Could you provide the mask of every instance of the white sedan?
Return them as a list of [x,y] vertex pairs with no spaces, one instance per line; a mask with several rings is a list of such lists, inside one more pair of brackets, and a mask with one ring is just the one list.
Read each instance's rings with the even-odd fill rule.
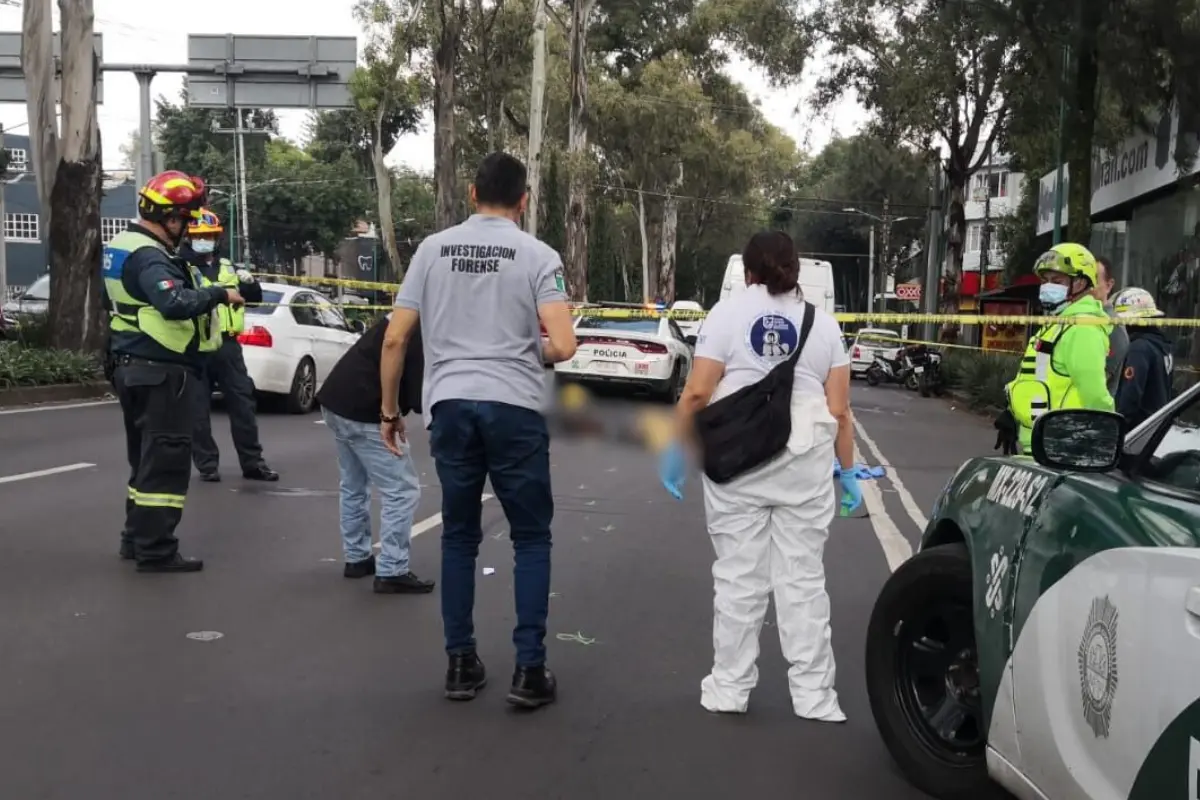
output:
[[850,347],[851,365],[851,376],[862,376],[874,362],[876,354],[892,357],[903,345],[900,334],[888,329],[865,328],[858,331]]
[[262,283],[263,305],[247,306],[245,329],[239,336],[247,369],[259,394],[284,398],[289,413],[304,414],[314,409],[316,393],[337,362],[361,336],[363,325],[359,322],[350,322],[326,296],[312,289],[284,284]]
[[574,326],[579,347],[573,359],[555,365],[556,378],[560,381],[626,386],[655,395],[669,402],[677,401],[691,369],[695,337],[686,337],[677,323],[669,319],[580,317]]

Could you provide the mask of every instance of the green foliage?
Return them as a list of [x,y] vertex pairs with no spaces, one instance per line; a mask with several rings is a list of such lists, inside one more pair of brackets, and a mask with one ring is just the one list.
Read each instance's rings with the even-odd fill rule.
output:
[[78,383],[96,380],[100,377],[100,365],[93,355],[68,351],[33,347],[17,342],[0,342],[0,388],[13,388]]
[[[186,90],[182,90],[178,105],[159,96],[153,129],[156,146],[164,155],[164,168],[179,170],[202,177],[214,188],[232,188],[235,171],[234,136],[228,133],[217,133],[218,129],[233,130],[237,123],[235,110],[198,108],[186,105]],[[256,109],[243,114],[243,123],[266,134],[248,134],[243,137],[246,144],[246,160],[248,170],[265,163],[268,136],[278,134],[278,121],[273,111]]]
[[1007,405],[1005,387],[1016,375],[1020,364],[1021,354],[1006,352],[992,352],[958,349],[948,349],[943,356],[942,371],[947,387],[962,398],[973,411],[1000,411]]
[[[876,225],[877,264],[882,265],[886,254],[890,254],[889,265],[899,282],[920,272],[916,259],[906,259],[902,253],[915,241],[924,241],[925,213],[928,197],[929,167],[920,153],[903,146],[891,146],[887,141],[865,135],[834,140],[798,171],[794,189],[782,196],[773,216],[774,223],[791,234],[803,252],[848,254],[814,256],[833,264],[839,300],[851,310],[866,310],[869,226]],[[889,240],[885,244],[882,229],[875,221],[845,209],[850,205],[881,218],[886,198],[889,218],[909,217],[891,224]]]
[[[316,160],[329,164],[337,164],[346,154],[352,158],[360,174],[369,175],[373,173],[372,152],[374,137],[374,119],[359,108],[312,113],[308,122],[305,148]],[[404,105],[394,109],[383,119],[382,140],[384,152],[390,152],[402,135],[416,131],[420,123],[420,108],[416,103]]]

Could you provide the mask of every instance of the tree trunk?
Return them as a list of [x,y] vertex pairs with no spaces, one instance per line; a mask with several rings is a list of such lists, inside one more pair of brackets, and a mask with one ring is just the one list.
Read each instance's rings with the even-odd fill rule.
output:
[[669,304],[675,300],[675,285],[677,261],[677,252],[679,200],[674,194],[682,187],[684,179],[684,170],[682,162],[679,162],[676,177],[667,188],[663,211],[663,219],[660,242],[660,255],[659,274],[657,284],[657,294],[665,302]]
[[377,188],[379,227],[378,235],[383,237],[385,251],[390,265],[395,272],[397,280],[401,280],[405,271],[400,259],[392,206],[392,186],[390,169],[385,162],[385,153],[383,147],[383,123],[388,110],[381,102],[373,121],[372,150],[372,159]]
[[647,304],[650,300],[650,256],[645,201],[642,189],[640,185],[637,191],[638,205],[638,217],[641,252],[642,278],[642,301]]
[[544,106],[546,87],[546,33],[548,17],[546,0],[535,0],[533,24],[533,59],[531,81],[528,150],[527,162],[530,191],[525,221],[527,232],[534,236],[538,235],[538,222],[541,191],[541,160],[545,114]]
[[[947,178],[949,198],[947,215],[948,223],[947,253],[948,261],[945,268],[945,275],[947,279],[946,296],[953,301],[956,314],[958,292],[961,282],[966,233],[965,200],[969,176],[966,171],[954,168],[953,159],[947,171]],[[884,291],[880,286],[879,291]]]
[[589,19],[595,0],[575,0],[572,5],[571,26],[569,38],[570,55],[569,59],[570,93],[568,146],[570,171],[567,216],[566,279],[569,297],[576,301],[586,301],[588,233],[587,228],[587,188],[585,166],[588,136],[587,125],[587,32]]
[[58,98],[54,96],[55,67],[52,49],[53,42],[51,4],[50,0],[26,0],[23,4],[21,58],[27,93],[27,111],[33,169],[40,206],[40,225],[43,237],[47,235],[50,227],[50,198],[59,158],[58,151],[58,129],[56,113]]
[[454,71],[457,61],[460,39],[460,16],[455,0],[440,0],[441,27],[433,67],[435,90],[434,98],[435,178],[436,191],[435,210],[435,226],[438,231],[455,225],[457,180],[455,117],[456,88]]
[[61,21],[62,73],[62,132],[59,155],[50,196],[49,259],[51,277],[49,319],[52,346],[63,349],[94,351],[101,347],[102,284],[101,279],[100,201],[102,194],[102,171],[98,122],[96,112],[96,80],[100,70],[92,45],[94,16],[92,0],[59,0]]
[[1097,108],[1098,103],[1097,94],[1099,75],[1097,51],[1097,35],[1102,9],[1083,7],[1074,85],[1075,91],[1074,102],[1069,106],[1066,129],[1064,133],[1069,169],[1069,183],[1067,189],[1067,217],[1071,240],[1085,246],[1089,245],[1091,229],[1092,195],[1092,175]]

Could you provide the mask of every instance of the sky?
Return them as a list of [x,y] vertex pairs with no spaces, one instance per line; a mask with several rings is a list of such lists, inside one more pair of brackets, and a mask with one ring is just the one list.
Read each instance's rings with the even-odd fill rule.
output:
[[[187,34],[227,34],[357,36],[361,33],[351,15],[353,0],[328,0],[305,4],[301,15],[294,0],[206,0],[197,4],[179,6],[170,14],[146,14],[134,10],[139,5],[126,0],[95,0],[96,30],[104,34],[104,60],[109,63],[166,64],[187,63]],[[764,116],[812,153],[836,136],[853,134],[867,118],[865,112],[851,99],[841,103],[820,119],[802,106],[813,79],[793,87],[772,90],[763,74],[740,59],[726,70],[760,103]],[[136,79],[132,74],[108,72],[104,76],[104,94],[100,112],[104,163],[109,170],[122,167],[120,149],[139,124],[139,99]],[[401,138],[388,161],[427,172],[433,165],[432,124],[428,119],[419,132]],[[280,110],[278,114],[282,135],[301,143],[308,111]],[[14,133],[27,133],[24,105],[0,104],[0,123]],[[160,74],[153,79],[152,92],[176,100],[182,86],[182,75]],[[0,31],[20,32],[21,9],[0,5]],[[821,65],[814,63],[808,73],[815,75]]]

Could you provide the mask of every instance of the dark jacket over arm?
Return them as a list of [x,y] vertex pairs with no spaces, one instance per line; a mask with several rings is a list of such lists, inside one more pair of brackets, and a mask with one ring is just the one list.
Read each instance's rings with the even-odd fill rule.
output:
[[[338,416],[361,423],[379,423],[382,400],[380,381],[380,366],[384,337],[389,322],[385,318],[369,329],[335,366],[316,397],[322,406]],[[424,365],[422,336],[418,325],[408,344],[399,389],[399,410],[402,415],[423,412],[422,400]]]

